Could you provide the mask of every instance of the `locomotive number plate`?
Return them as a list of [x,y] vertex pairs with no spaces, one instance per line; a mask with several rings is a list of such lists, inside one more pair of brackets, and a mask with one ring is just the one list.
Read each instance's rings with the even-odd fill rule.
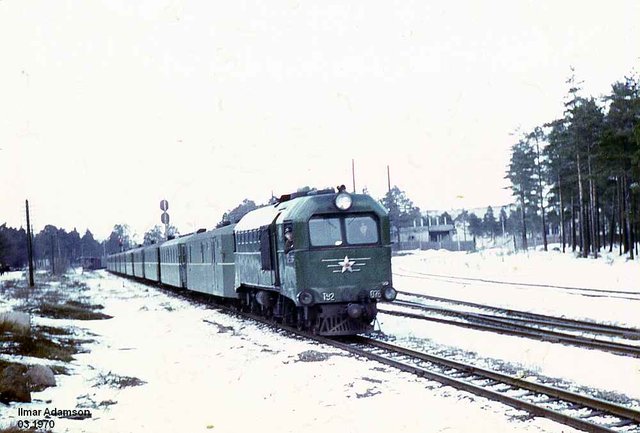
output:
[[335,299],[335,293],[331,292],[323,292],[322,294],[324,302],[325,301],[334,301]]
[[381,290],[377,289],[373,289],[375,290],[370,290],[370,298],[380,299],[381,297]]

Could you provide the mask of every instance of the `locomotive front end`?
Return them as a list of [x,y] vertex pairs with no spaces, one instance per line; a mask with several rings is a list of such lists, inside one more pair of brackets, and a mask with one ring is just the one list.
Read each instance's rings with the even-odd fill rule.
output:
[[282,221],[285,236],[289,229],[292,248],[285,255],[284,269],[289,271],[289,278],[285,280],[285,286],[295,287],[294,299],[303,312],[303,320],[308,328],[319,334],[332,336],[364,333],[372,331],[377,312],[377,301],[394,301],[396,295],[391,276],[391,252],[389,232],[389,222],[386,210],[368,195],[350,194],[341,189],[337,194],[317,195],[299,203],[289,216],[294,216],[288,221]]

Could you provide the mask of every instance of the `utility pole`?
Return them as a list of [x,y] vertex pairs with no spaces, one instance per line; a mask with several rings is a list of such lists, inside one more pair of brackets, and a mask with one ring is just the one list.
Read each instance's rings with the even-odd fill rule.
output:
[[390,193],[391,188],[390,185],[390,170],[389,165],[387,165],[387,169],[388,185],[388,190]]
[[29,205],[28,200],[25,200],[26,206],[27,235],[27,247],[29,267],[29,286],[34,288],[34,282],[33,261],[33,254],[32,237],[30,221],[29,209]]
[[354,159],[352,159],[352,174],[353,190],[354,195],[356,192],[355,178],[355,174]]

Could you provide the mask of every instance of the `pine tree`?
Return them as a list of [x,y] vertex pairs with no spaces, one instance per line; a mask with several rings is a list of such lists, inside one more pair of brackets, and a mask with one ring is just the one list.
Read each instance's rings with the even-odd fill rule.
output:
[[470,234],[474,237],[478,236],[482,236],[483,232],[482,221],[479,217],[474,214],[476,213],[470,213],[468,216],[468,225]]
[[535,153],[531,145],[530,141],[523,137],[511,147],[511,159],[506,178],[510,180],[511,184],[512,194],[517,198],[521,215],[521,233],[522,245],[525,250],[528,248],[527,237],[527,212],[533,207],[536,200],[533,192],[537,187],[534,175],[536,167],[535,160]]
[[93,235],[90,230],[87,229],[85,233],[81,239],[81,249],[83,257],[98,257],[102,255],[102,249],[99,243],[95,240]]
[[389,213],[390,225],[396,229],[397,241],[400,242],[400,228],[407,227],[413,226],[415,221],[419,221],[421,218],[419,207],[414,206],[413,202],[407,197],[405,192],[394,186],[380,201],[383,206],[387,209]]
[[526,138],[534,143],[535,157],[535,175],[537,179],[538,205],[540,210],[541,220],[541,230],[543,241],[544,252],[548,250],[547,245],[547,230],[545,218],[545,210],[543,184],[543,165],[540,147],[540,142],[546,138],[541,127],[536,127],[532,132],[528,134]]
[[497,232],[497,226],[498,224],[494,215],[492,207],[488,206],[482,220],[482,230],[486,236],[490,236],[493,241]]
[[569,154],[569,149],[568,136],[566,124],[564,119],[559,119],[544,125],[550,128],[549,133],[545,135],[549,145],[543,151],[546,157],[547,172],[547,181],[550,186],[550,202],[555,205],[559,218],[559,222],[562,244],[562,251],[565,252],[566,248],[566,205],[563,196],[572,188],[566,181],[567,173],[571,172],[572,161]]
[[613,212],[613,217],[618,216],[618,227],[621,253],[630,253],[630,258],[634,258],[634,246],[636,242],[637,224],[640,219],[638,215],[638,205],[640,174],[640,141],[636,135],[640,125],[640,86],[637,77],[626,77],[624,81],[613,83],[611,94],[606,98],[610,103],[609,109],[605,119],[605,130],[599,156],[602,162],[601,169],[604,175],[615,182],[618,199],[616,201],[618,212]]

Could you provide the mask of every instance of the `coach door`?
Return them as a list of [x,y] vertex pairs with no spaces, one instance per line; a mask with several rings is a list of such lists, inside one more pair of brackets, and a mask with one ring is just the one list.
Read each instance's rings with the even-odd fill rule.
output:
[[275,244],[277,252],[277,261],[279,269],[279,276],[281,281],[281,285],[286,286],[291,286],[291,280],[295,278],[294,263],[294,256],[295,240],[293,236],[293,225],[291,221],[287,220],[288,221],[283,221],[276,225],[276,240]]
[[273,286],[281,286],[280,269],[278,261],[277,248],[277,226],[274,221],[269,227],[269,237],[270,241],[269,243],[270,251],[270,255],[273,268]]
[[213,287],[213,293],[217,295],[224,296],[224,265],[223,263],[224,257],[222,246],[222,236],[215,236],[211,239],[212,245],[212,255],[211,259],[212,263]]
[[142,272],[142,278],[145,279],[146,279],[146,264],[145,249],[141,250],[141,258],[142,264],[141,262]]
[[280,286],[280,277],[279,266],[277,258],[276,227],[275,223],[274,223],[260,227],[259,232],[261,270],[268,274],[268,281],[262,281],[261,284],[267,284],[273,286]]
[[180,281],[180,285],[183,289],[187,287],[187,253],[186,244],[182,243],[183,244],[178,244],[178,264]]
[[159,247],[155,249],[156,253],[155,252],[156,257],[157,271],[157,280],[158,282],[162,282],[161,268],[162,259],[161,261],[161,254],[160,249]]

